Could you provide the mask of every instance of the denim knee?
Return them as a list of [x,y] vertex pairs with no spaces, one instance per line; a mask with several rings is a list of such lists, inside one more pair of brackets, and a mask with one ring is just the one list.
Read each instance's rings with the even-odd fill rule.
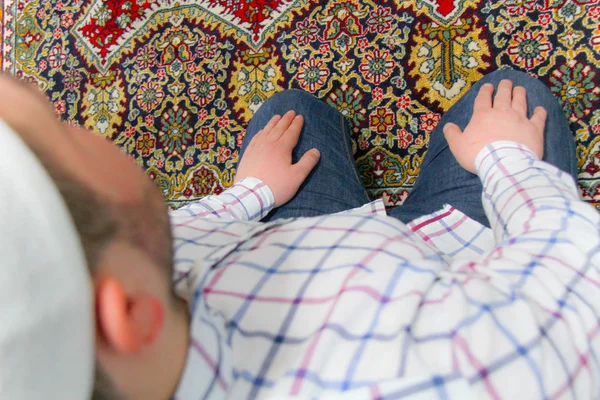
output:
[[521,86],[525,88],[527,92],[530,104],[541,104],[549,102],[558,103],[558,101],[547,86],[541,81],[524,72],[510,69],[505,69],[501,70],[497,70],[483,77],[477,84],[491,83],[497,86],[502,80],[507,79],[513,82],[513,86]]
[[318,110],[320,114],[325,113],[332,117],[339,118],[340,115],[338,111],[313,95],[305,91],[296,89],[289,89],[277,93],[268,98],[258,110],[257,113],[266,113],[270,115],[282,115],[291,110],[295,110],[297,114],[307,116],[305,115]]
[[284,113],[290,110],[296,110],[297,106],[301,106],[307,103],[311,103],[319,100],[309,93],[298,89],[289,89],[277,93],[268,98],[259,109],[259,111],[264,111],[263,109],[271,111],[277,111],[274,113]]

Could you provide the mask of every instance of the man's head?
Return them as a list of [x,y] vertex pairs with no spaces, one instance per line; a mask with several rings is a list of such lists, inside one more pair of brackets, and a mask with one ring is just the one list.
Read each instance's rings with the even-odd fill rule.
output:
[[139,168],[111,143],[82,129],[66,127],[57,120],[43,95],[35,89],[6,76],[0,76],[0,117],[20,135],[42,162],[59,190],[70,212],[80,237],[95,290],[97,375],[96,396],[100,398],[167,398],[172,392],[183,367],[187,342],[186,315],[185,308],[172,294],[171,286],[172,264],[172,247],[167,212],[160,193]]

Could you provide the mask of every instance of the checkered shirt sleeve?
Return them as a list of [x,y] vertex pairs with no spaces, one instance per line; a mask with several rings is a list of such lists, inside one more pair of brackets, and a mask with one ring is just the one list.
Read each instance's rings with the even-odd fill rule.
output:
[[[275,204],[272,192],[261,180],[250,177],[242,180],[219,195],[205,197],[201,201],[195,202],[170,212],[170,222],[174,237],[174,245],[175,264],[173,280],[176,293],[182,298],[188,299],[195,287],[190,286],[192,269],[195,264],[208,257],[216,249],[226,243],[229,239],[238,238],[252,229],[253,224],[246,224],[242,222],[258,221],[267,215],[273,208]],[[233,221],[240,222],[236,227],[245,227],[242,231],[234,233],[227,231]],[[207,219],[214,221],[209,227],[206,223]]]
[[208,196],[197,202],[192,203],[179,209],[171,215],[180,218],[190,217],[190,221],[196,220],[196,218],[219,218],[250,221],[258,221],[267,215],[273,208],[275,204],[273,194],[267,185],[257,178],[248,177],[237,183],[227,190],[217,196]]

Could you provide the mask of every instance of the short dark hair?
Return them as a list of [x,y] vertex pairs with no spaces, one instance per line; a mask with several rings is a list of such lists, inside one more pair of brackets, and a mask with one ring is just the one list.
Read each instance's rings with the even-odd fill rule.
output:
[[[77,230],[86,259],[90,274],[93,275],[98,265],[102,253],[106,247],[115,237],[118,231],[118,224],[108,206],[90,189],[73,179],[60,168],[56,167],[38,152],[37,155],[58,189],[71,215],[74,224]],[[124,398],[117,389],[115,384],[107,373],[100,365],[97,360],[95,364],[94,385],[91,400],[123,400]]]
[[[167,279],[172,279],[173,262],[172,251],[172,241],[166,208],[163,216],[153,215],[149,204],[141,204],[135,207],[114,204],[102,198],[95,192],[71,176],[65,171],[47,158],[43,153],[32,149],[56,185],[69,211],[79,236],[91,277],[96,271],[102,254],[106,247],[114,240],[121,237],[151,256],[154,261],[165,271]],[[92,400],[123,400],[124,396],[119,392],[109,375],[96,361]],[[144,196],[147,202],[152,196]]]

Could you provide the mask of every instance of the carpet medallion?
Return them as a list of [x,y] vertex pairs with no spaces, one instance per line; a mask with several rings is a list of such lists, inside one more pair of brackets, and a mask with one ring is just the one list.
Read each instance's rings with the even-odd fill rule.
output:
[[36,83],[48,94],[57,115],[68,124],[84,126],[114,141],[150,175],[174,207],[231,186],[245,129],[254,112],[270,95],[288,88],[307,90],[342,112],[351,124],[355,156],[363,180],[372,198],[383,197],[388,205],[402,204],[414,184],[432,132],[443,113],[482,76],[500,67],[522,70],[542,80],[560,100],[576,139],[582,197],[600,209],[600,120],[598,74],[600,67],[600,0],[133,0],[1,0],[1,69]]

